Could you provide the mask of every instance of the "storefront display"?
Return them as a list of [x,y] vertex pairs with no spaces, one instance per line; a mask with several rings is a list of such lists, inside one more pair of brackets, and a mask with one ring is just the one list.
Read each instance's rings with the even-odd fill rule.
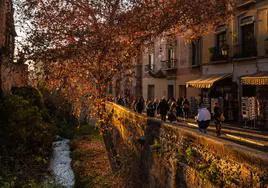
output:
[[242,91],[241,104],[242,109],[241,110],[243,119],[246,120],[247,117],[247,119],[256,121],[256,128],[260,129],[264,129],[268,130],[268,76],[268,72],[259,72],[252,75],[248,75],[241,77]]
[[259,108],[257,104],[258,104],[257,99],[254,97],[242,97],[241,102],[242,100],[242,105],[241,107],[242,111],[242,115],[243,119],[250,120],[256,120],[257,118],[257,111],[259,111]]

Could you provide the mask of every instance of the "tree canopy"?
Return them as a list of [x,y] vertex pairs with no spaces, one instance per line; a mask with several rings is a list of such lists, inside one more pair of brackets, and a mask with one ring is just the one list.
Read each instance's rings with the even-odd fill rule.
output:
[[81,100],[86,101],[90,101],[101,98],[105,99],[105,91],[110,81],[117,77],[123,77],[131,75],[134,63],[134,59],[140,54],[141,47],[147,41],[151,41],[162,33],[179,34],[190,40],[197,38],[212,29],[217,25],[225,22],[229,18],[233,11],[233,0],[74,0],[16,0],[15,3],[20,16],[20,20],[29,26],[23,48],[25,55],[36,62],[41,61],[44,63],[45,71],[45,81],[48,88],[52,90],[56,89],[61,94],[69,98],[76,106],[78,112],[81,108]]

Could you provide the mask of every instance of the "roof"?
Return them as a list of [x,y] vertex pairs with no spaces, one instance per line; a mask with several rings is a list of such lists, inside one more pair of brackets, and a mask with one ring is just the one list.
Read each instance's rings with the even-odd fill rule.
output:
[[213,75],[204,75],[197,79],[193,80],[187,82],[186,85],[187,87],[202,88],[211,88],[215,82],[216,82],[223,79],[228,78],[232,76],[232,74],[215,74]]

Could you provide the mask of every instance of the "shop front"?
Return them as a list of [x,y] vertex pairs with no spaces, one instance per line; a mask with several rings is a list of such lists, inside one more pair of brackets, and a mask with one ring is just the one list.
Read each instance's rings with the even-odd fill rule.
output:
[[232,74],[218,74],[216,75],[205,75],[201,77],[198,79],[187,82],[187,87],[191,87],[200,88],[201,90],[201,100],[208,109],[213,113],[213,109],[217,101],[221,106],[223,112],[227,121],[236,121],[238,116],[238,111],[237,90],[237,84],[232,81]]
[[243,120],[245,124],[245,126],[247,126],[251,128],[256,128],[264,130],[268,130],[268,72],[260,72],[252,75],[242,76],[241,79],[242,90],[241,101],[241,112]]

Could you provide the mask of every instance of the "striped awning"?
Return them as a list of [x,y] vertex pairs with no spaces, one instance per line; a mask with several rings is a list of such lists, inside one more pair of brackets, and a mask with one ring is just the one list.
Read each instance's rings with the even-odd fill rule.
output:
[[188,81],[186,84],[187,87],[202,88],[211,88],[215,82],[216,82],[223,79],[228,78],[232,76],[232,74],[218,74],[216,75],[206,75],[199,78],[199,79]]
[[268,85],[268,72],[260,72],[252,75],[242,76],[241,79],[241,84],[246,85]]

